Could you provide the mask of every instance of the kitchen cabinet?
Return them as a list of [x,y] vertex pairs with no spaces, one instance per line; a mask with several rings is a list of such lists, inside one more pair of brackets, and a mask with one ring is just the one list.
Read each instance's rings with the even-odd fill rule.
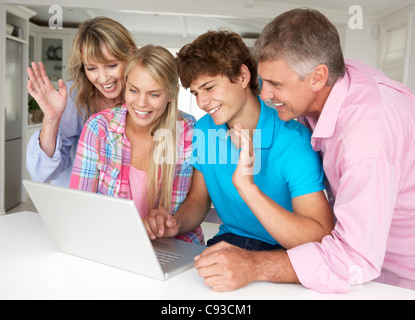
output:
[[[69,81],[68,64],[72,48],[72,44],[78,30],[75,28],[56,29],[52,30],[47,27],[39,26],[31,23],[29,24],[28,53],[28,59],[25,65],[29,64],[33,61],[37,62],[42,61],[45,66],[46,72],[55,88],[58,89],[58,80],[61,79],[65,82]],[[26,134],[23,143],[23,157],[25,163],[26,155],[26,150],[29,140],[34,133],[42,127],[42,120],[36,121],[34,116],[28,115],[26,119],[25,130]],[[24,164],[22,173],[23,179],[31,179]],[[29,195],[22,189],[22,201],[27,201]],[[28,94],[28,100],[32,98]],[[26,105],[26,115],[28,109]]]
[[60,78],[66,83],[69,79],[68,64],[72,48],[72,44],[77,32],[77,29],[71,28],[57,29],[51,30],[47,27],[41,27],[31,24],[31,35],[34,36],[35,42],[35,55],[34,57],[35,61],[42,61],[45,66],[46,72],[54,86],[58,88],[57,82]]

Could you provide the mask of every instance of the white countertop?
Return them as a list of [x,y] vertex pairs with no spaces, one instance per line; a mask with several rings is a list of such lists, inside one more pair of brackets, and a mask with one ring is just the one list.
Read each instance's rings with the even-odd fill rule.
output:
[[217,293],[205,286],[203,280],[193,268],[167,281],[159,281],[111,267],[58,252],[49,234],[39,215],[31,212],[22,212],[0,217],[0,299],[122,299],[167,300],[280,300],[293,299],[297,300],[308,299],[320,300],[327,299],[398,299],[415,300],[415,291],[395,287],[372,282],[357,287],[349,293],[338,295],[327,295],[319,294],[296,284],[278,284],[261,282],[253,283],[237,291],[226,293]]

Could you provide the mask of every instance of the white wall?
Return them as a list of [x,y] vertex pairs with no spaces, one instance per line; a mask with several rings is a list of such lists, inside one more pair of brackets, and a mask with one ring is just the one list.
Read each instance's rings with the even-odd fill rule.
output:
[[345,58],[354,59],[359,60],[373,67],[377,66],[378,53],[378,49],[379,39],[375,39],[372,34],[373,30],[378,24],[377,20],[370,18],[363,18],[363,29],[352,29],[346,24],[345,31],[345,46],[343,49]]

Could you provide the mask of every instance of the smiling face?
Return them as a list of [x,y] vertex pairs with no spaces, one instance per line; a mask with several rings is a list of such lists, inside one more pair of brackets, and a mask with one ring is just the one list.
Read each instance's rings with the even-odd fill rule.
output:
[[124,82],[124,73],[126,65],[126,61],[120,60],[111,55],[106,45],[102,45],[101,48],[103,57],[107,61],[103,62],[99,62],[91,59],[87,61],[84,61],[84,68],[86,75],[89,80],[106,99],[113,100],[122,97]]
[[303,116],[316,116],[316,111],[314,105],[316,94],[313,85],[313,74],[306,76],[304,80],[301,80],[296,72],[290,68],[284,59],[268,61],[261,61],[258,65],[258,73],[263,81],[260,96],[263,101],[269,100],[273,102],[278,112],[279,117],[285,121],[291,120]]
[[228,77],[221,75],[211,76],[206,75],[197,77],[191,84],[190,87],[191,94],[195,95],[198,106],[212,117],[216,125],[222,125],[226,123],[230,124],[235,121],[241,114],[245,105],[247,92],[246,86],[242,85],[240,78],[236,79],[234,83],[230,81]]
[[161,117],[166,110],[167,106],[170,101],[170,97],[165,89],[153,79],[151,75],[140,65],[138,65],[129,72],[126,84],[126,89],[125,98],[129,115],[129,118],[136,126],[148,128]]

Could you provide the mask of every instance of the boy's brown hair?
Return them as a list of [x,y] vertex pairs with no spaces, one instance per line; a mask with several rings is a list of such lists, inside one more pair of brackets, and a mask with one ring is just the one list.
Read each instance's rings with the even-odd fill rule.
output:
[[258,96],[259,90],[257,75],[257,66],[250,50],[245,44],[240,36],[236,33],[224,30],[219,31],[210,31],[200,36],[192,43],[184,46],[177,55],[176,61],[182,85],[186,88],[189,88],[192,82],[200,76],[204,75],[215,76],[220,74],[228,77],[232,83],[240,73],[240,69],[243,64],[247,66],[251,74],[250,87],[253,94]]

